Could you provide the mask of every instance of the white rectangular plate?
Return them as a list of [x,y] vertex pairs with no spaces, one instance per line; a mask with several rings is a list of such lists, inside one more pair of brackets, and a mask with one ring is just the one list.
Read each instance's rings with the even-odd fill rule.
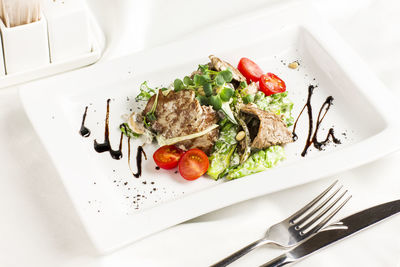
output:
[[[397,149],[399,145],[393,99],[391,95],[357,57],[348,48],[331,28],[315,18],[306,6],[277,7],[274,11],[263,11],[218,25],[194,37],[83,69],[20,86],[20,94],[29,118],[49,153],[94,244],[102,252],[110,251],[150,234],[208,212],[245,200],[310,181],[369,162]],[[156,170],[152,157],[155,146],[144,146],[149,159],[143,163],[144,171],[142,178],[134,178],[128,168],[126,138],[123,144],[124,157],[120,160],[113,160],[108,153],[98,154],[93,150],[93,139],[103,142],[106,101],[110,97],[110,137],[114,149],[118,146],[120,133],[117,126],[122,122],[121,115],[129,112],[138,105],[134,100],[140,84],[146,79],[150,86],[166,86],[177,77],[182,78],[196,68],[198,63],[206,63],[208,54],[215,54],[235,65],[242,56],[252,58],[267,72],[273,72],[285,80],[290,97],[294,103],[293,115],[297,115],[306,102],[308,84],[318,85],[313,98],[314,114],[328,95],[335,97],[334,104],[322,125],[324,134],[332,125],[343,144],[336,146],[328,145],[324,151],[311,150],[306,158],[301,157],[308,129],[305,113],[298,124],[299,141],[286,146],[287,159],[277,167],[268,171],[232,181],[214,181],[206,177],[190,182],[184,180],[173,171]],[[86,125],[92,131],[90,137],[84,139],[78,133],[85,106],[89,106]],[[299,59],[300,65],[298,70],[289,69],[286,64]],[[139,141],[132,141],[131,146],[133,163]]]

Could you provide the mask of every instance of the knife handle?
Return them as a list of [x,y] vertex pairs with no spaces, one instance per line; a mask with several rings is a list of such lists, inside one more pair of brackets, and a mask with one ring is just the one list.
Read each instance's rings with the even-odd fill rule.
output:
[[286,265],[291,263],[295,261],[291,259],[286,256],[286,254],[282,254],[274,259],[260,266],[261,267],[278,267]]

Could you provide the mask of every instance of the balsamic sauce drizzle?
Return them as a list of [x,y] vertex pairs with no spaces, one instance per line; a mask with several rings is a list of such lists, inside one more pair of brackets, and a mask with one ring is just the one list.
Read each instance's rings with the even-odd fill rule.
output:
[[94,142],[94,149],[99,153],[107,152],[108,150],[112,158],[118,160],[122,158],[122,149],[123,133],[121,132],[120,142],[118,150],[113,150],[110,143],[109,136],[109,107],[110,99],[108,99],[107,102],[107,109],[106,114],[105,125],[104,142],[102,143],[98,143],[95,139]]
[[145,160],[147,160],[147,156],[142,146],[139,146],[137,149],[136,160],[137,168],[137,172],[136,174],[132,174],[137,178],[139,178],[141,176],[142,172],[142,155],[144,156]]
[[87,114],[88,106],[85,107],[85,112],[84,112],[81,124],[81,127],[79,132],[81,136],[85,137],[85,138],[90,136],[91,132],[84,124],[85,124],[85,122]]
[[[134,173],[131,166],[131,162],[130,158],[131,154],[130,145],[130,137],[128,137],[128,164],[130,170],[131,170],[133,177],[134,175],[137,179],[138,178],[141,176],[142,172],[142,155],[144,156],[145,160],[147,160],[147,156],[142,146],[140,146],[137,148],[136,161],[137,169],[137,173]],[[126,127],[123,123],[120,127],[124,127],[126,132]]]
[[[122,150],[122,146],[124,133],[121,131],[119,146],[118,150],[113,150],[110,143],[109,134],[109,124],[110,99],[107,100],[107,108],[105,122],[104,142],[99,144],[95,138],[94,143],[94,148],[96,152],[101,153],[108,151],[113,159],[119,160],[123,157]],[[133,173],[131,166],[130,153],[131,155],[130,142],[131,137],[128,137],[128,165],[134,177],[139,178],[142,174],[142,155],[147,161],[147,156],[142,146],[138,146],[136,155],[137,173]],[[80,134],[84,137],[88,137],[90,134],[90,130],[83,125],[85,121],[88,107],[86,106],[81,125]],[[122,123],[119,128],[124,127],[126,133],[127,131],[126,126]]]
[[317,135],[321,124],[332,104],[334,99],[332,96],[328,96],[325,101],[322,105],[319,111],[317,119],[316,124],[315,130],[313,132],[313,116],[312,109],[311,100],[315,87],[316,86],[310,85],[308,88],[308,94],[307,101],[297,118],[294,125],[293,129],[292,134],[293,141],[295,141],[299,138],[295,132],[298,121],[304,110],[307,108],[307,112],[309,121],[309,129],[306,143],[301,155],[303,157],[307,154],[308,148],[312,145],[319,150],[322,150],[325,145],[329,142],[331,138],[335,144],[339,144],[342,142],[337,138],[335,137],[333,128],[330,128],[326,137],[324,141],[318,141]]

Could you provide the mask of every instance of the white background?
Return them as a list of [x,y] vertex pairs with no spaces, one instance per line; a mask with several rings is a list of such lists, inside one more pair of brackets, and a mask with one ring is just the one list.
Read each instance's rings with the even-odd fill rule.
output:
[[[400,153],[393,154],[369,165],[312,183],[238,204],[203,216],[154,235],[109,255],[99,256],[93,248],[46,152],[40,143],[22,108],[16,88],[0,89],[0,266],[119,266],[206,266],[222,258],[261,236],[268,226],[286,217],[338,177],[351,191],[353,199],[341,212],[342,216],[378,203],[400,198]],[[238,1],[221,0],[183,1],[88,0],[107,36],[107,48],[102,61],[187,36],[202,28],[236,15],[270,5],[277,1],[254,0]],[[336,1],[324,0],[315,3],[317,11],[325,17],[375,72],[382,81],[399,97],[400,91],[400,6],[396,0],[375,1],[371,0]],[[295,266],[400,266],[400,215],[307,258]],[[231,266],[257,266],[279,254],[279,250],[269,247],[262,247]]]

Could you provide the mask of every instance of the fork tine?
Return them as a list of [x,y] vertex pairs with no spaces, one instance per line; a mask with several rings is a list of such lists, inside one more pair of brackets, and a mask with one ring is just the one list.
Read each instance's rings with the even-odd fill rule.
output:
[[312,207],[322,198],[335,186],[338,181],[337,179],[336,181],[334,181],[332,185],[331,185],[326,189],[319,195],[314,199],[298,211],[288,218],[291,224],[293,224],[296,219],[298,218],[308,210]]
[[334,210],[323,220],[308,232],[304,235],[306,237],[312,234],[317,232],[327,224],[332,217],[336,215],[340,209],[342,209],[345,204],[351,199],[352,195],[350,195],[347,199]]
[[[305,226],[301,227],[301,230],[300,234],[304,234],[305,231],[321,218],[333,208],[343,197],[348,191],[347,189],[345,192],[344,192],[335,200],[327,207],[314,218],[308,223]],[[333,212],[335,215],[335,211],[337,212],[339,211],[335,209]],[[337,207],[340,209],[344,204]],[[344,202],[345,204],[348,200]],[[330,215],[326,216],[329,217]]]
[[333,192],[329,197],[320,204],[313,210],[304,217],[298,222],[295,224],[297,225],[295,229],[298,230],[303,223],[305,222],[314,215],[328,203],[341,189],[344,186],[341,186]]

